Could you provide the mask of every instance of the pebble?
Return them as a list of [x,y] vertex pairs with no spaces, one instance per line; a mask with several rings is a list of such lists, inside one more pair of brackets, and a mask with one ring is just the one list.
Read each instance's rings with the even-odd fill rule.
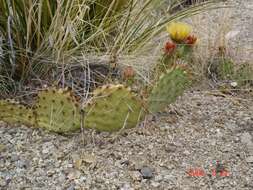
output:
[[25,168],[29,167],[29,162],[26,160],[19,160],[17,163],[17,167],[21,168]]
[[141,181],[142,180],[142,176],[139,171],[134,171],[130,172],[130,174],[131,178],[135,181]]
[[80,178],[81,174],[81,172],[77,170],[72,170],[68,173],[67,178],[71,180],[78,179]]
[[0,187],[2,187],[6,186],[6,181],[4,179],[0,178]]
[[48,170],[47,172],[47,176],[51,177],[52,176],[56,173],[55,172],[54,170]]
[[151,168],[147,167],[142,167],[144,168],[141,168],[140,172],[144,180],[145,179],[151,179],[153,177],[153,173]]
[[127,183],[123,184],[123,186],[119,189],[122,190],[134,190],[134,187],[133,189],[129,183]]
[[160,185],[160,183],[156,182],[151,182],[151,186],[155,188],[158,188]]
[[246,144],[247,145],[252,144],[252,137],[250,133],[246,132],[245,132],[241,135],[241,139],[242,143]]
[[66,189],[68,190],[75,190],[75,185],[72,184],[71,186]]
[[157,182],[161,182],[163,180],[163,176],[162,175],[159,175],[155,176],[154,180]]
[[171,175],[172,174],[167,174],[168,175],[164,175],[163,179],[167,182],[170,182],[175,181],[175,176]]
[[65,181],[66,179],[66,175],[64,173],[60,173],[59,176],[59,181]]
[[246,162],[251,163],[253,163],[253,156],[250,156],[246,158]]
[[6,149],[5,145],[1,144],[0,145],[0,152],[2,152]]

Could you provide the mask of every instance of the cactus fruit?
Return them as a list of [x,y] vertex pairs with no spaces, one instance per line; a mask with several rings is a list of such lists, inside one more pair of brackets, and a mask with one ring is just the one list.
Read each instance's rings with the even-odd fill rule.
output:
[[85,127],[91,128],[100,131],[106,131],[111,132],[120,130],[122,128],[132,128],[136,126],[141,118],[143,109],[141,101],[136,97],[134,93],[130,91],[130,89],[125,87],[122,85],[106,85],[97,89],[93,92],[94,96],[91,102],[85,107],[86,113],[85,123]]
[[190,79],[187,74],[186,70],[181,66],[177,66],[172,68],[160,77],[160,78],[152,90],[150,95],[148,99],[148,107],[150,112],[155,113],[159,111],[161,111],[169,104],[175,101],[178,96],[182,95],[182,94],[186,88],[190,83]]
[[44,128],[50,131],[61,133],[65,133],[74,131],[80,128],[80,110],[79,103],[69,90],[50,88],[39,92],[35,110],[36,112],[36,121],[39,127]]
[[29,126],[34,125],[35,121],[33,110],[26,107],[13,100],[0,100],[0,120],[4,121],[11,124],[24,124]]

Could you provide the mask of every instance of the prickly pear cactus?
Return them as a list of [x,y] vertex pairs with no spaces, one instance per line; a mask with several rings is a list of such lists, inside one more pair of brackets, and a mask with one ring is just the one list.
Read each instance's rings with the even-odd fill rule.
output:
[[89,128],[95,129],[99,131],[106,131],[110,132],[117,131],[123,128],[131,128],[135,127],[138,123],[142,115],[142,104],[140,100],[127,88],[122,85],[106,85],[100,88],[99,88],[94,91],[94,96],[92,100],[85,108],[86,111],[85,126]]
[[35,121],[35,116],[32,109],[30,109],[18,103],[13,100],[0,100],[0,120],[12,124],[21,124],[30,125],[28,126],[34,125]]
[[36,113],[37,123],[39,127],[44,128],[50,131],[61,133],[65,133],[74,131],[80,128],[80,112],[79,103],[69,90],[51,88],[41,91],[38,95],[38,99],[36,103],[36,110],[35,108]]
[[148,108],[150,112],[154,113],[160,111],[161,111],[169,104],[173,102],[177,99],[177,97],[181,95],[188,86],[190,84],[190,80],[185,69],[181,66],[177,66],[172,68],[160,77],[160,78],[152,90],[150,95],[148,99]]

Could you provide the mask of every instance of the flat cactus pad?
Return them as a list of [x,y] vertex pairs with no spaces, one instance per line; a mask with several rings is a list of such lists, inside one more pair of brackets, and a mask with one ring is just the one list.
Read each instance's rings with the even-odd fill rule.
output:
[[171,69],[164,74],[162,75],[153,88],[151,93],[148,99],[148,108],[150,112],[155,113],[163,110],[168,105],[176,100],[178,96],[182,95],[184,91],[190,82],[190,80],[184,68],[180,66],[176,66]]
[[38,126],[47,130],[56,132],[61,133],[65,133],[74,131],[80,128],[80,110],[79,103],[69,90],[51,88],[41,91],[38,95],[38,99],[36,104],[37,122]]
[[122,85],[106,85],[100,88],[99,88],[94,91],[94,96],[91,102],[85,107],[86,113],[85,122],[85,126],[89,128],[95,129],[99,131],[106,131],[110,132],[117,131],[123,128],[131,128],[135,127],[138,123],[142,115],[142,103],[139,98],[127,88]]
[[29,125],[34,125],[35,121],[35,116],[32,109],[26,107],[13,100],[0,100],[0,120],[12,124],[23,124],[31,126]]

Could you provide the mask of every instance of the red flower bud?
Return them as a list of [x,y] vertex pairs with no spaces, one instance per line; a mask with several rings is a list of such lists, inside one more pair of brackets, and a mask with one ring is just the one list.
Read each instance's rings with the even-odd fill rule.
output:
[[173,53],[173,51],[176,47],[176,44],[172,42],[168,41],[169,42],[166,42],[164,50],[166,54],[167,52],[169,55],[172,51]]
[[185,44],[192,45],[196,43],[197,39],[198,38],[193,35],[191,35],[187,37],[184,41]]
[[135,72],[132,66],[127,66],[123,71],[123,78],[126,80],[134,78],[135,74]]

